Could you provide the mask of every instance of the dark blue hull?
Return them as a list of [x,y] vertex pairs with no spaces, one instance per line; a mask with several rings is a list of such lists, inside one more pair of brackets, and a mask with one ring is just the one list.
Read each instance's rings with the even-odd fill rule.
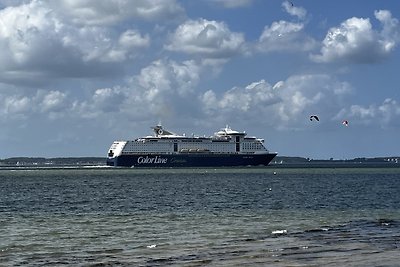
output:
[[251,166],[268,165],[272,159],[276,156],[276,153],[247,155],[241,154],[211,154],[196,153],[192,154],[155,154],[133,155],[124,155],[108,159],[106,164],[110,166],[131,167],[217,167],[240,166]]

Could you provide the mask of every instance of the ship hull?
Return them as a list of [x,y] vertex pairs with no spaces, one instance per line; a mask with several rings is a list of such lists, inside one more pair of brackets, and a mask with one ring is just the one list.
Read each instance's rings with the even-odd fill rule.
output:
[[276,153],[260,154],[205,154],[200,153],[196,154],[146,154],[122,155],[108,159],[106,164],[110,166],[129,167],[145,167],[149,168],[158,167],[217,167],[242,166],[265,166],[269,164],[272,159],[276,156]]

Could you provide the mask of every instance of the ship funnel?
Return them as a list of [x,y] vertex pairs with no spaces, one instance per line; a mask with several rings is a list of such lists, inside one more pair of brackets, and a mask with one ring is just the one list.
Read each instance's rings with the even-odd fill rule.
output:
[[156,125],[158,126],[152,127],[152,128],[155,134],[155,136],[162,136],[171,135],[175,135],[175,134],[165,129],[160,125]]

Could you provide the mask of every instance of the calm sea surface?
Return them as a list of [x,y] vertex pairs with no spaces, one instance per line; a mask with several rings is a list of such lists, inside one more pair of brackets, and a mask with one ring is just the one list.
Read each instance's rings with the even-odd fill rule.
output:
[[400,168],[365,168],[275,169],[271,166],[266,168],[224,169],[76,169],[41,170],[0,170],[0,266],[349,266],[400,266]]

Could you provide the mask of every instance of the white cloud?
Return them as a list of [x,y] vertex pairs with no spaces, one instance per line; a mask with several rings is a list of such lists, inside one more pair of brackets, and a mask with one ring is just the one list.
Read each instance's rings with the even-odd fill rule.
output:
[[383,50],[388,52],[392,51],[400,40],[400,36],[399,23],[398,19],[394,18],[392,18],[391,12],[387,10],[379,10],[374,13],[377,20],[378,20],[383,24],[383,28],[381,32],[380,33],[382,40],[384,40],[383,46]]
[[149,36],[147,35],[142,37],[139,31],[135,30],[128,30],[121,34],[121,35],[118,41],[119,45],[122,47],[128,47],[126,48],[133,47],[145,47],[149,45]]
[[305,34],[304,29],[304,23],[294,23],[286,21],[280,21],[278,22],[274,22],[269,26],[265,26],[264,30],[260,37],[257,45],[258,49],[264,52],[281,51],[307,51],[312,49],[315,47],[316,43],[314,39]]
[[66,16],[66,18],[75,24],[95,26],[106,25],[113,25],[122,21],[130,19],[146,20],[151,21],[164,21],[178,18],[183,16],[184,10],[175,0],[154,0],[150,1],[142,0],[129,1],[121,0],[87,0],[83,1],[79,0],[63,0],[55,2],[50,0],[46,2],[57,12]]
[[204,19],[200,19],[196,20],[189,20],[179,26],[176,30],[170,37],[170,43],[164,47],[168,50],[190,54],[199,55],[209,58],[228,58],[240,53],[244,52],[244,47],[245,41],[242,33],[231,32],[228,27],[224,22],[211,21]]
[[114,115],[121,112],[123,106],[129,96],[129,89],[116,86],[112,88],[100,88],[95,90],[90,98],[82,100],[74,100],[70,107],[71,113],[70,115],[80,120],[91,119],[103,119],[104,122],[107,123],[107,118],[114,119]]
[[226,8],[237,8],[250,6],[253,2],[253,0],[212,0],[210,1],[215,2],[222,5]]
[[399,24],[397,19],[392,18],[391,14],[388,10],[375,11],[375,17],[383,24],[383,28],[381,32],[373,29],[369,19],[359,18],[354,17],[346,20],[338,27],[331,28],[323,41],[323,45],[321,49],[321,54],[310,56],[315,62],[326,62],[343,61],[355,63],[373,63],[381,61],[387,57],[393,50],[399,41]]
[[0,108],[0,118],[4,118],[8,121],[19,120],[23,118],[27,119],[32,116],[43,116],[51,119],[65,115],[69,111],[70,103],[66,93],[55,90],[48,91],[40,89],[33,95],[27,95],[29,94],[22,95],[18,93],[8,92],[0,93],[0,104],[3,108]]
[[203,107],[205,112],[209,114],[217,113],[220,111],[229,113],[230,112],[238,111],[241,112],[248,112],[252,110],[259,105],[271,105],[275,103],[280,101],[278,94],[276,94],[274,90],[265,80],[260,80],[262,81],[252,83],[244,88],[235,87],[225,92],[222,97],[218,100],[215,92],[209,90],[203,94],[200,98],[203,103]]
[[293,2],[285,1],[282,4],[282,5],[287,13],[291,14],[290,15],[298,17],[299,19],[303,19],[306,17],[307,13],[307,12],[303,7],[299,7],[294,5]]
[[87,47],[88,49],[85,54],[85,60],[91,61],[97,59],[103,62],[124,62],[134,57],[140,48],[147,47],[150,43],[150,39],[148,35],[143,36],[136,30],[131,29],[122,33],[117,41],[113,41],[108,38],[102,42],[104,44],[100,46],[91,47]]
[[263,31],[259,38],[258,42],[256,45],[257,49],[263,52],[286,51],[308,51],[314,49],[318,43],[305,32],[305,22],[303,22],[307,14],[307,12],[304,8],[296,6],[291,2],[285,0],[282,5],[286,12],[293,16],[299,18],[302,22],[291,22],[283,20],[273,22],[270,26],[265,26]]
[[399,125],[400,113],[400,104],[395,100],[390,98],[386,98],[380,105],[374,104],[367,106],[356,105],[352,105],[348,108],[343,109],[340,113],[343,117],[348,117],[352,124],[374,125],[375,126],[384,128],[395,125]]
[[171,65],[174,77],[175,82],[177,87],[176,89],[179,95],[184,95],[188,93],[193,92],[194,88],[198,85],[203,66],[199,66],[193,61],[186,61],[181,64],[172,61]]
[[141,69],[140,73],[130,78],[124,87],[116,86],[109,88],[103,88],[95,90],[90,98],[81,101],[75,100],[72,106],[72,110],[75,117],[80,117],[93,119],[108,118],[114,118],[114,116],[124,116],[141,120],[145,118],[164,118],[172,115],[180,109],[185,109],[188,113],[192,112],[194,95],[195,95],[194,89],[199,81],[203,66],[197,64],[193,61],[178,62],[170,60],[158,60],[153,62],[148,66]]
[[35,92],[27,94],[15,93],[8,91],[0,92],[0,119],[11,120],[25,118],[32,116],[40,117],[51,120],[62,117],[82,122],[88,119],[95,120],[102,120],[106,123],[115,123],[115,116],[126,116],[130,118],[163,118],[177,113],[181,109],[186,110],[186,114],[197,113],[197,99],[195,89],[199,82],[201,73],[206,66],[200,64],[193,61],[178,62],[170,60],[158,60],[143,68],[138,75],[133,76],[125,86],[116,86],[96,89],[85,98],[74,96],[61,91],[40,89]]
[[118,112],[120,108],[120,105],[123,103],[126,96],[123,89],[119,87],[116,87],[112,88],[105,88],[97,89],[94,94],[92,98],[92,100],[94,104],[95,109],[96,109],[104,113],[109,112]]
[[44,112],[55,111],[59,111],[63,108],[65,104],[64,102],[66,98],[66,94],[59,91],[51,91],[44,95],[44,97],[39,106],[42,111]]
[[[46,46],[46,42],[40,41],[42,39],[48,42],[53,43],[44,32],[52,32],[57,33],[59,22],[49,15],[51,11],[35,1],[34,3],[24,5],[17,7],[9,7],[0,11],[0,18],[1,22],[0,27],[0,45],[3,48],[0,55],[4,63],[4,60],[9,61],[6,63],[14,62],[17,64],[27,64],[33,55],[29,52],[33,49],[40,50],[42,43]],[[8,65],[4,64],[3,67]]]
[[[136,56],[138,52],[149,45],[150,37],[146,34],[141,34],[137,29],[129,29],[119,34],[117,29],[92,26],[79,26],[71,24],[60,14],[56,12],[44,1],[34,1],[18,6],[10,7],[0,10],[0,59],[2,63],[0,67],[0,82],[27,81],[26,85],[40,79],[44,80],[65,77],[103,76],[118,73],[118,67],[122,69],[122,64]],[[121,63],[117,67],[116,63]]]
[[4,99],[2,105],[2,115],[5,116],[10,115],[21,114],[27,112],[31,107],[31,101],[28,97],[24,96],[13,95],[5,98]]
[[[157,116],[161,118],[177,112],[178,109],[183,109],[187,105],[191,105],[190,99],[193,99],[194,89],[199,81],[202,70],[202,66],[197,64],[193,61],[186,61],[179,63],[174,61],[162,60],[158,60],[141,70],[139,75],[135,76],[130,83],[130,88],[135,88],[135,92],[130,98],[129,102],[134,103],[139,110],[148,110],[148,115]],[[186,111],[190,112],[190,108]]]
[[137,77],[138,81],[138,84],[143,88],[144,94],[146,100],[151,101],[158,97],[158,95],[164,92],[173,90],[171,83],[170,77],[171,71],[170,65],[166,65],[161,61],[156,61],[149,66],[141,70],[141,74]]

